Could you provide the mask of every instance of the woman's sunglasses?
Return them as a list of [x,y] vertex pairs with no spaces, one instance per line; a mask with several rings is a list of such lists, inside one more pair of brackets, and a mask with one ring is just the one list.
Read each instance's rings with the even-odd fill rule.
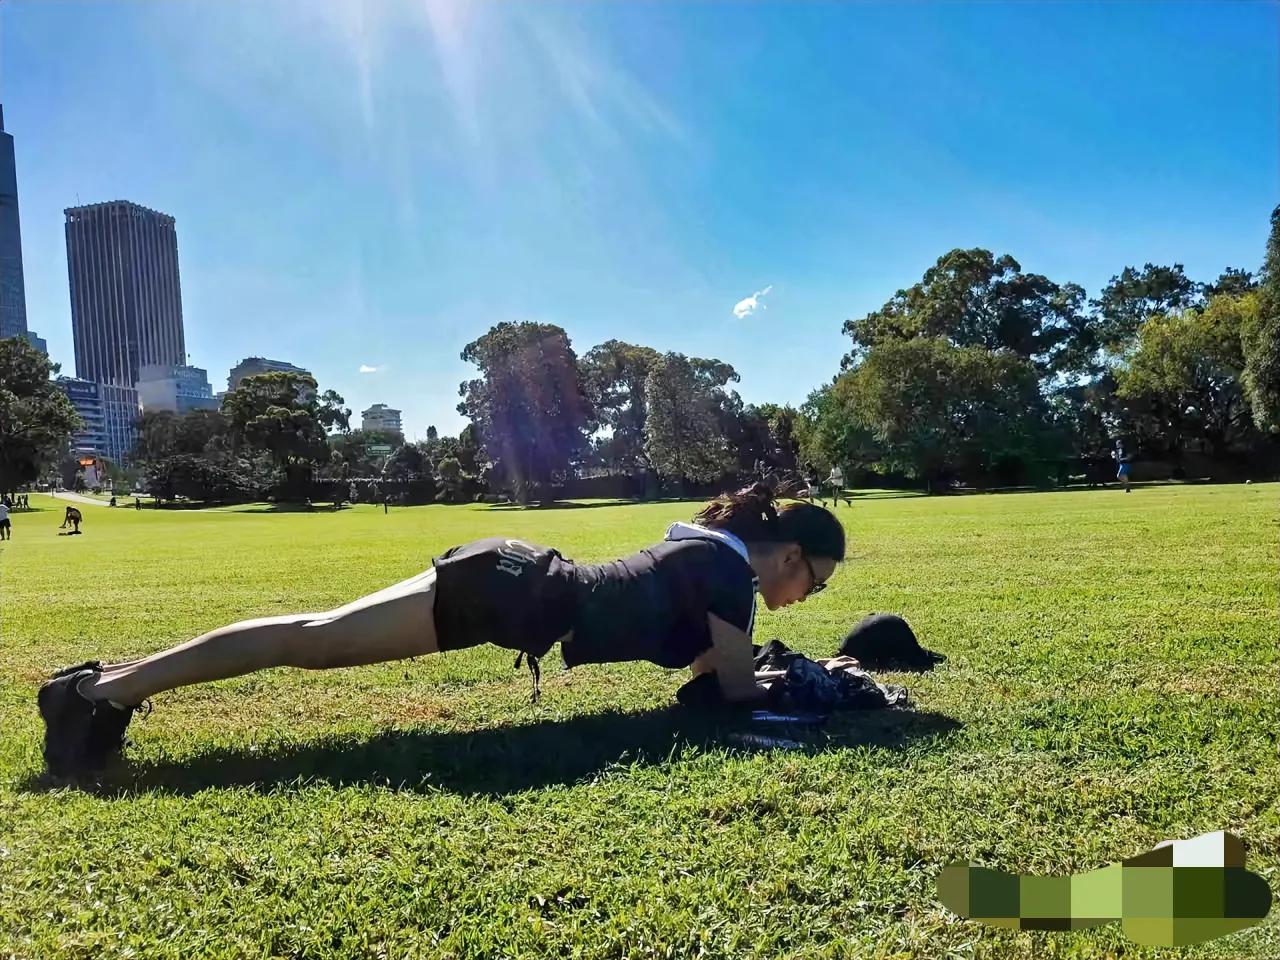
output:
[[813,596],[823,591],[827,586],[826,581],[819,581],[811,562],[807,556],[803,556],[811,578],[811,585],[804,598]]

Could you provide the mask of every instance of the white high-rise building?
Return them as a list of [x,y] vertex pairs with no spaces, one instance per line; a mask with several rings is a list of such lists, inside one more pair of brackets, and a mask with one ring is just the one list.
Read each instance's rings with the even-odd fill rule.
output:
[[378,431],[403,436],[401,421],[401,410],[390,408],[381,403],[377,403],[362,412],[362,430],[367,431]]

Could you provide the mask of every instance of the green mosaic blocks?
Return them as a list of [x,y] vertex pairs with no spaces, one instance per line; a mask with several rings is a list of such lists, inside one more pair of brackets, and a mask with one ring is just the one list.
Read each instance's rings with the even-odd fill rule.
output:
[[1061,930],[1087,928],[1119,920],[1126,935],[1137,943],[1155,946],[1182,946],[1230,934],[1259,922],[1269,912],[1272,894],[1264,879],[1244,868],[1244,846],[1238,838],[1221,831],[1182,841],[1167,842],[1146,853],[1088,873],[1064,877],[1020,876],[972,864],[950,864],[938,879],[938,896],[953,913],[991,925],[1017,929]]

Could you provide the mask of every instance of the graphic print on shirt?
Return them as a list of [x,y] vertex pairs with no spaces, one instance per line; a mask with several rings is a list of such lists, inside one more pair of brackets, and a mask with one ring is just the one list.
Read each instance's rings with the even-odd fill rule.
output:
[[503,547],[496,549],[499,555],[498,568],[503,572],[517,577],[522,575],[526,567],[535,563],[537,554],[536,550],[528,544],[520,540],[508,539]]

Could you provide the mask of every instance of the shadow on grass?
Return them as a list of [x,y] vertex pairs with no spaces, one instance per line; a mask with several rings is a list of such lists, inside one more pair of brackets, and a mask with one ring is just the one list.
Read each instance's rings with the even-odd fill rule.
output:
[[[250,514],[306,513],[329,514],[339,512],[350,508],[350,503],[345,503],[341,508],[336,508],[331,502],[323,501],[314,504],[309,509],[303,504],[288,503],[272,504],[233,510],[237,513]],[[210,506],[223,506],[234,507],[234,504],[210,504]]]
[[[111,797],[156,793],[190,795],[209,788],[248,787],[262,792],[317,783],[336,785],[375,784],[412,792],[444,789],[465,794],[498,796],[548,786],[578,783],[615,766],[654,765],[717,747],[752,753],[757,749],[736,744],[731,735],[748,731],[778,735],[776,730],[762,731],[747,718],[710,717],[676,707],[631,713],[613,712],[468,732],[392,731],[369,737],[335,737],[305,742],[288,742],[255,749],[243,747],[217,749],[182,762],[125,763],[99,782],[82,787],[88,792]],[[833,718],[830,727],[807,735],[785,734],[803,741],[808,752],[864,746],[898,751],[915,742],[942,738],[961,727],[957,721],[937,713],[887,710],[840,714]],[[34,777],[23,788],[38,791],[49,786]]]
[[489,505],[489,510],[498,511],[528,511],[574,509],[587,509],[607,507],[630,506],[644,504],[683,502],[675,499],[661,499],[645,500],[616,498],[614,499],[594,500],[590,502],[582,502],[570,500],[545,501],[526,504],[508,502]]

